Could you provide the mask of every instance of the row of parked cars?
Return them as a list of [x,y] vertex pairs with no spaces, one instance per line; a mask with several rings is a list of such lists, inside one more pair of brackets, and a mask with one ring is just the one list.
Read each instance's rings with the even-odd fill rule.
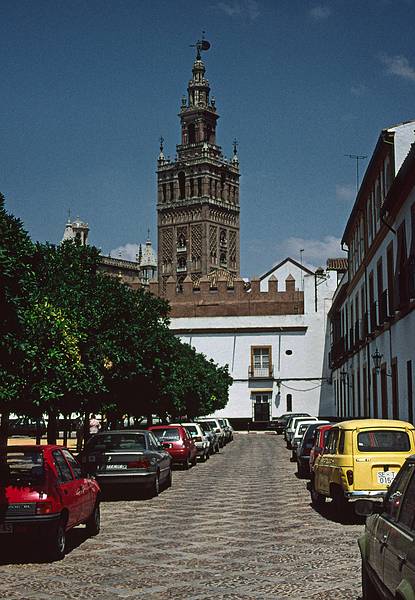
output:
[[66,544],[66,532],[76,526],[85,523],[88,535],[97,535],[100,530],[100,507],[101,493],[104,488],[114,488],[124,484],[150,497],[157,496],[161,490],[172,486],[172,465],[177,464],[186,470],[199,461],[204,462],[233,439],[233,428],[227,419],[214,419],[206,418],[190,423],[177,423],[153,425],[141,430],[126,429],[102,431],[92,436],[87,442],[83,451],[76,457],[65,447],[54,445],[24,445],[8,446],[6,452],[0,455],[0,539],[13,540],[23,536],[43,541],[41,547],[48,560],[57,560],[64,557]]
[[415,429],[412,424],[400,420],[360,419],[331,423],[306,414],[289,414],[279,418],[280,432],[284,434],[287,446],[291,451],[291,459],[297,462],[298,476],[309,479],[308,487],[313,505],[318,508],[322,507],[329,497],[338,515],[343,516],[353,509],[356,514],[367,517],[364,532],[358,540],[362,562],[362,584],[363,600],[415,600]]

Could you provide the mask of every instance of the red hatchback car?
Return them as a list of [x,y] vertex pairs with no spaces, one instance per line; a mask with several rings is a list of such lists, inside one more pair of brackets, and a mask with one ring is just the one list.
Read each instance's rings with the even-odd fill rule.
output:
[[42,536],[42,548],[50,560],[59,560],[65,555],[66,532],[77,525],[86,524],[89,535],[97,535],[100,529],[99,486],[95,479],[83,476],[80,464],[66,448],[53,445],[10,446],[0,456],[0,535],[5,541],[9,538],[15,540],[19,535],[30,536]]
[[197,464],[197,448],[191,436],[189,435],[184,427],[179,425],[160,425],[148,427],[159,440],[171,456],[174,463],[180,463],[186,469]]
[[309,464],[310,474],[313,472],[316,459],[323,453],[329,430],[333,427],[333,424],[326,424],[320,426],[315,430],[312,443],[313,444],[310,453],[310,457]]

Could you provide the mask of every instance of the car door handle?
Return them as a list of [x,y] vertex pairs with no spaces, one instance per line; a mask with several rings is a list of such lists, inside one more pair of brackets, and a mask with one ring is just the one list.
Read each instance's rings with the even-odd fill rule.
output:
[[398,555],[399,566],[399,570],[402,570],[403,566],[407,561],[407,556],[405,555]]
[[388,535],[386,533],[384,536],[383,534],[382,540],[380,542],[380,551],[382,552],[384,548],[388,546],[387,539],[388,539]]

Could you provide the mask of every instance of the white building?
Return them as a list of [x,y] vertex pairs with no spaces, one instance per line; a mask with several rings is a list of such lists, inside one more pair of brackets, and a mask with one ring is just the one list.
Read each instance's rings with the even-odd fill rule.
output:
[[349,271],[342,281],[335,295],[329,316],[331,336],[330,360],[338,416],[363,416],[406,419],[413,422],[414,416],[415,304],[415,120],[382,131],[361,185],[343,236],[343,243],[348,247]]
[[[171,327],[181,339],[221,365],[227,364],[234,381],[231,387],[229,404],[215,415],[264,422],[289,411],[303,411],[324,416],[334,416],[334,398],[328,366],[323,364],[325,355],[327,314],[330,308],[333,294],[337,286],[337,271],[319,270],[315,273],[288,258],[260,278],[259,284],[259,297],[274,293],[285,294],[279,289],[285,285],[286,292],[292,286],[303,302],[291,304],[292,310],[286,305],[275,311],[283,314],[243,315],[240,309],[235,315],[213,316],[188,316],[172,318]],[[254,280],[246,294],[253,293]]]

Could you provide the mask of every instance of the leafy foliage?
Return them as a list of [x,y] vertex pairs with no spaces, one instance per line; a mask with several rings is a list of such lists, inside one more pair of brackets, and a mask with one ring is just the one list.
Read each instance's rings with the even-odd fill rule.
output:
[[30,415],[47,413],[51,416],[61,413],[100,411],[120,416],[127,413],[133,416],[157,414],[163,417],[184,415],[193,416],[211,413],[226,405],[231,381],[227,367],[220,367],[176,338],[169,329],[168,304],[143,289],[133,290],[115,278],[100,272],[100,259],[98,249],[69,241],[57,246],[49,244],[32,244],[20,221],[7,213],[4,208],[4,198],[0,194],[0,299],[2,314],[0,325],[0,412],[10,411]]

